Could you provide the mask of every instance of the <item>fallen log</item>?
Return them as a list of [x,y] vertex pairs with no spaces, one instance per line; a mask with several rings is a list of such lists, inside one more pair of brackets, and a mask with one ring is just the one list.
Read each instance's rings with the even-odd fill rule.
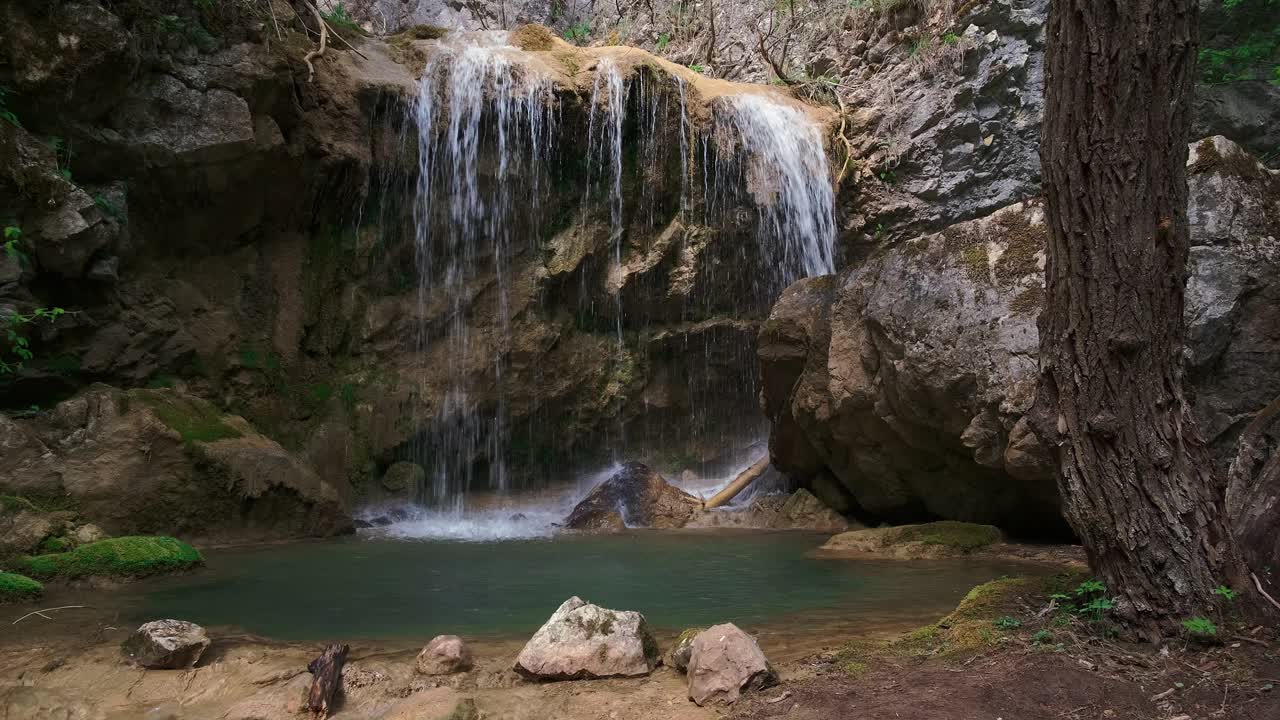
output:
[[343,667],[350,647],[345,644],[332,644],[327,646],[322,654],[310,662],[307,669],[314,677],[308,696],[307,707],[314,717],[327,718],[341,687]]
[[764,472],[768,467],[770,458],[767,453],[755,463],[741,473],[732,482],[711,498],[704,502],[704,509],[713,509],[726,504],[739,494]]

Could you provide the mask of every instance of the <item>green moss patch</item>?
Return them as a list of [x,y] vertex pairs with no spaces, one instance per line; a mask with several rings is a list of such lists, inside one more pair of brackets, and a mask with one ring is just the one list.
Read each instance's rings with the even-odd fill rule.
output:
[[24,497],[7,495],[0,494],[0,511],[9,512],[20,512],[24,511],[35,512],[39,511],[37,507],[30,501]]
[[898,542],[919,542],[930,545],[940,545],[966,551],[970,551],[999,542],[1002,536],[999,530],[994,526],[954,521],[940,521],[926,524],[901,526],[898,529]]
[[847,644],[834,654],[831,661],[841,670],[854,676],[878,666],[900,666],[909,661],[964,659],[1007,642],[1018,641],[1033,641],[1032,623],[1045,621],[1030,614],[1028,610],[1045,604],[1052,593],[1077,584],[1085,575],[1077,573],[1065,573],[1046,577],[1017,577],[997,579],[977,586],[970,590],[951,613],[937,621],[892,640],[857,639]]
[[222,414],[205,401],[162,390],[148,390],[146,391],[134,391],[131,395],[147,405],[165,425],[178,432],[185,443],[198,442],[215,442],[219,440],[238,438],[242,436],[241,432],[224,422]]
[[0,572],[0,603],[15,602],[28,602],[39,598],[43,593],[43,585],[37,581],[22,575],[4,572]]
[[69,552],[39,555],[22,559],[23,570],[36,577],[70,579],[88,577],[134,578],[187,570],[203,563],[202,555],[189,544],[170,537],[134,536],[107,539],[81,546]]

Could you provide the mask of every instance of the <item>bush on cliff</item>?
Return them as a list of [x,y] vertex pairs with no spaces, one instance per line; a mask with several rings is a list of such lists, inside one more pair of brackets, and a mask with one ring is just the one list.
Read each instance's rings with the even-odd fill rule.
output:
[[202,555],[189,544],[170,537],[133,536],[107,539],[87,544],[68,552],[27,557],[22,561],[24,571],[41,578],[60,578],[69,579],[91,577],[134,578],[187,570],[203,563]]

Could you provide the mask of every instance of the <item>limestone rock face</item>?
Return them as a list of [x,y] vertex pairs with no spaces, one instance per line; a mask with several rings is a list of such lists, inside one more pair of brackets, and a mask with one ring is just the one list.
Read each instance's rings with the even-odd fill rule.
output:
[[416,658],[416,669],[418,673],[426,675],[445,675],[469,671],[473,664],[472,656],[469,647],[456,635],[442,635],[434,638],[425,646]]
[[[98,527],[89,531],[114,535],[159,534],[209,538],[232,536],[237,540],[335,535],[352,529],[343,489],[323,480],[311,466],[261,434],[241,418],[220,413],[208,403],[175,390],[136,390],[127,392],[97,384],[38,418],[12,421],[10,434],[17,452],[0,467],[0,495],[72,498],[82,518]],[[24,451],[43,446],[43,454]]]
[[[1036,395],[1038,341],[1036,322],[1043,301],[1044,211],[1038,202],[1028,201],[902,244],[836,276],[804,280],[785,291],[760,335],[764,406],[773,424],[770,443],[773,464],[793,477],[806,480],[830,472],[861,510],[891,522],[933,517],[992,524],[1014,531],[1043,534],[1066,530],[1058,516],[1053,456],[1032,432],[1026,417]],[[1273,331],[1280,321],[1280,179],[1223,137],[1194,143],[1189,161],[1191,248],[1187,289],[1187,374],[1201,428],[1223,463],[1243,423],[1280,390],[1280,341]]]
[[168,619],[144,623],[124,643],[123,652],[130,662],[149,669],[182,669],[194,667],[211,643],[203,627],[187,621]]
[[516,660],[515,670],[525,678],[543,680],[560,680],[642,676],[650,673],[659,661],[658,647],[643,615],[637,612],[608,610],[573,597],[560,606],[524,647]]
[[616,529],[618,515],[626,527],[676,528],[684,526],[702,506],[702,501],[667,482],[659,473],[640,463],[626,463],[617,473],[591,491],[573,510],[564,523],[570,529]]
[[777,684],[778,678],[754,638],[730,622],[706,629],[694,638],[687,671],[689,698],[700,706],[711,704],[732,704],[745,692],[764,689]]

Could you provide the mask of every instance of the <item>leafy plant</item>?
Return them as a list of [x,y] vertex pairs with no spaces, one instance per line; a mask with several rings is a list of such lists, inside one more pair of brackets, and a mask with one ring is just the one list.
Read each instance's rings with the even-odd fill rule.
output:
[[1229,587],[1224,585],[1220,585],[1211,592],[1227,601],[1234,601],[1237,596],[1237,593]]
[[73,155],[73,151],[62,138],[54,136],[47,139],[47,144],[55,155],[55,163],[59,174],[65,181],[71,182],[71,174],[70,165]]
[[959,35],[953,32],[948,32],[943,35],[941,39],[943,44],[950,45],[957,44],[961,39]]
[[591,32],[591,27],[589,23],[585,22],[580,22],[571,26],[565,30],[564,35],[565,39],[570,42],[578,43],[586,39]]
[[1101,621],[1107,612],[1115,607],[1114,600],[1104,597],[1096,597],[1091,599],[1085,604],[1078,609],[1078,613],[1086,618],[1091,622],[1096,623]]
[[1043,629],[1033,634],[1031,638],[1032,645],[1041,646],[1049,644],[1053,642],[1053,636],[1050,631]]
[[1198,57],[1200,80],[1208,84],[1220,84],[1252,80],[1260,80],[1280,85],[1280,0],[1222,0],[1220,12],[1206,14],[1201,34],[1204,41]]
[[322,13],[325,20],[330,25],[361,33],[362,29],[342,2],[338,2],[329,13]]
[[[27,316],[11,310],[5,329],[6,341],[8,348],[4,355],[0,355],[0,374],[12,374],[23,368],[34,356],[30,349],[29,342],[23,331],[25,326],[44,320],[51,323],[66,312],[63,308],[56,307],[52,308],[36,308]],[[6,354],[11,359],[6,359]]]
[[1182,625],[1191,636],[1201,638],[1209,638],[1216,637],[1218,632],[1217,627],[1213,622],[1206,618],[1198,616],[1183,621]]
[[1003,630],[1013,630],[1022,626],[1022,622],[1018,619],[1010,616],[1003,616],[993,621],[993,625],[997,628]]
[[22,128],[21,123],[17,117],[7,106],[7,97],[13,92],[6,86],[0,86],[0,118],[17,128]]
[[668,33],[662,33],[658,39],[655,48],[655,52],[659,54],[663,52],[669,43],[671,38]]
[[18,247],[21,241],[22,231],[20,227],[15,224],[9,224],[4,227],[3,232],[3,244],[6,255],[21,260],[25,258]]
[[691,70],[700,74],[705,74],[707,69],[705,65],[694,63],[686,66]]
[[1074,592],[1077,597],[1084,597],[1095,594],[1099,594],[1105,592],[1105,586],[1100,580],[1093,578],[1080,583],[1077,587]]

